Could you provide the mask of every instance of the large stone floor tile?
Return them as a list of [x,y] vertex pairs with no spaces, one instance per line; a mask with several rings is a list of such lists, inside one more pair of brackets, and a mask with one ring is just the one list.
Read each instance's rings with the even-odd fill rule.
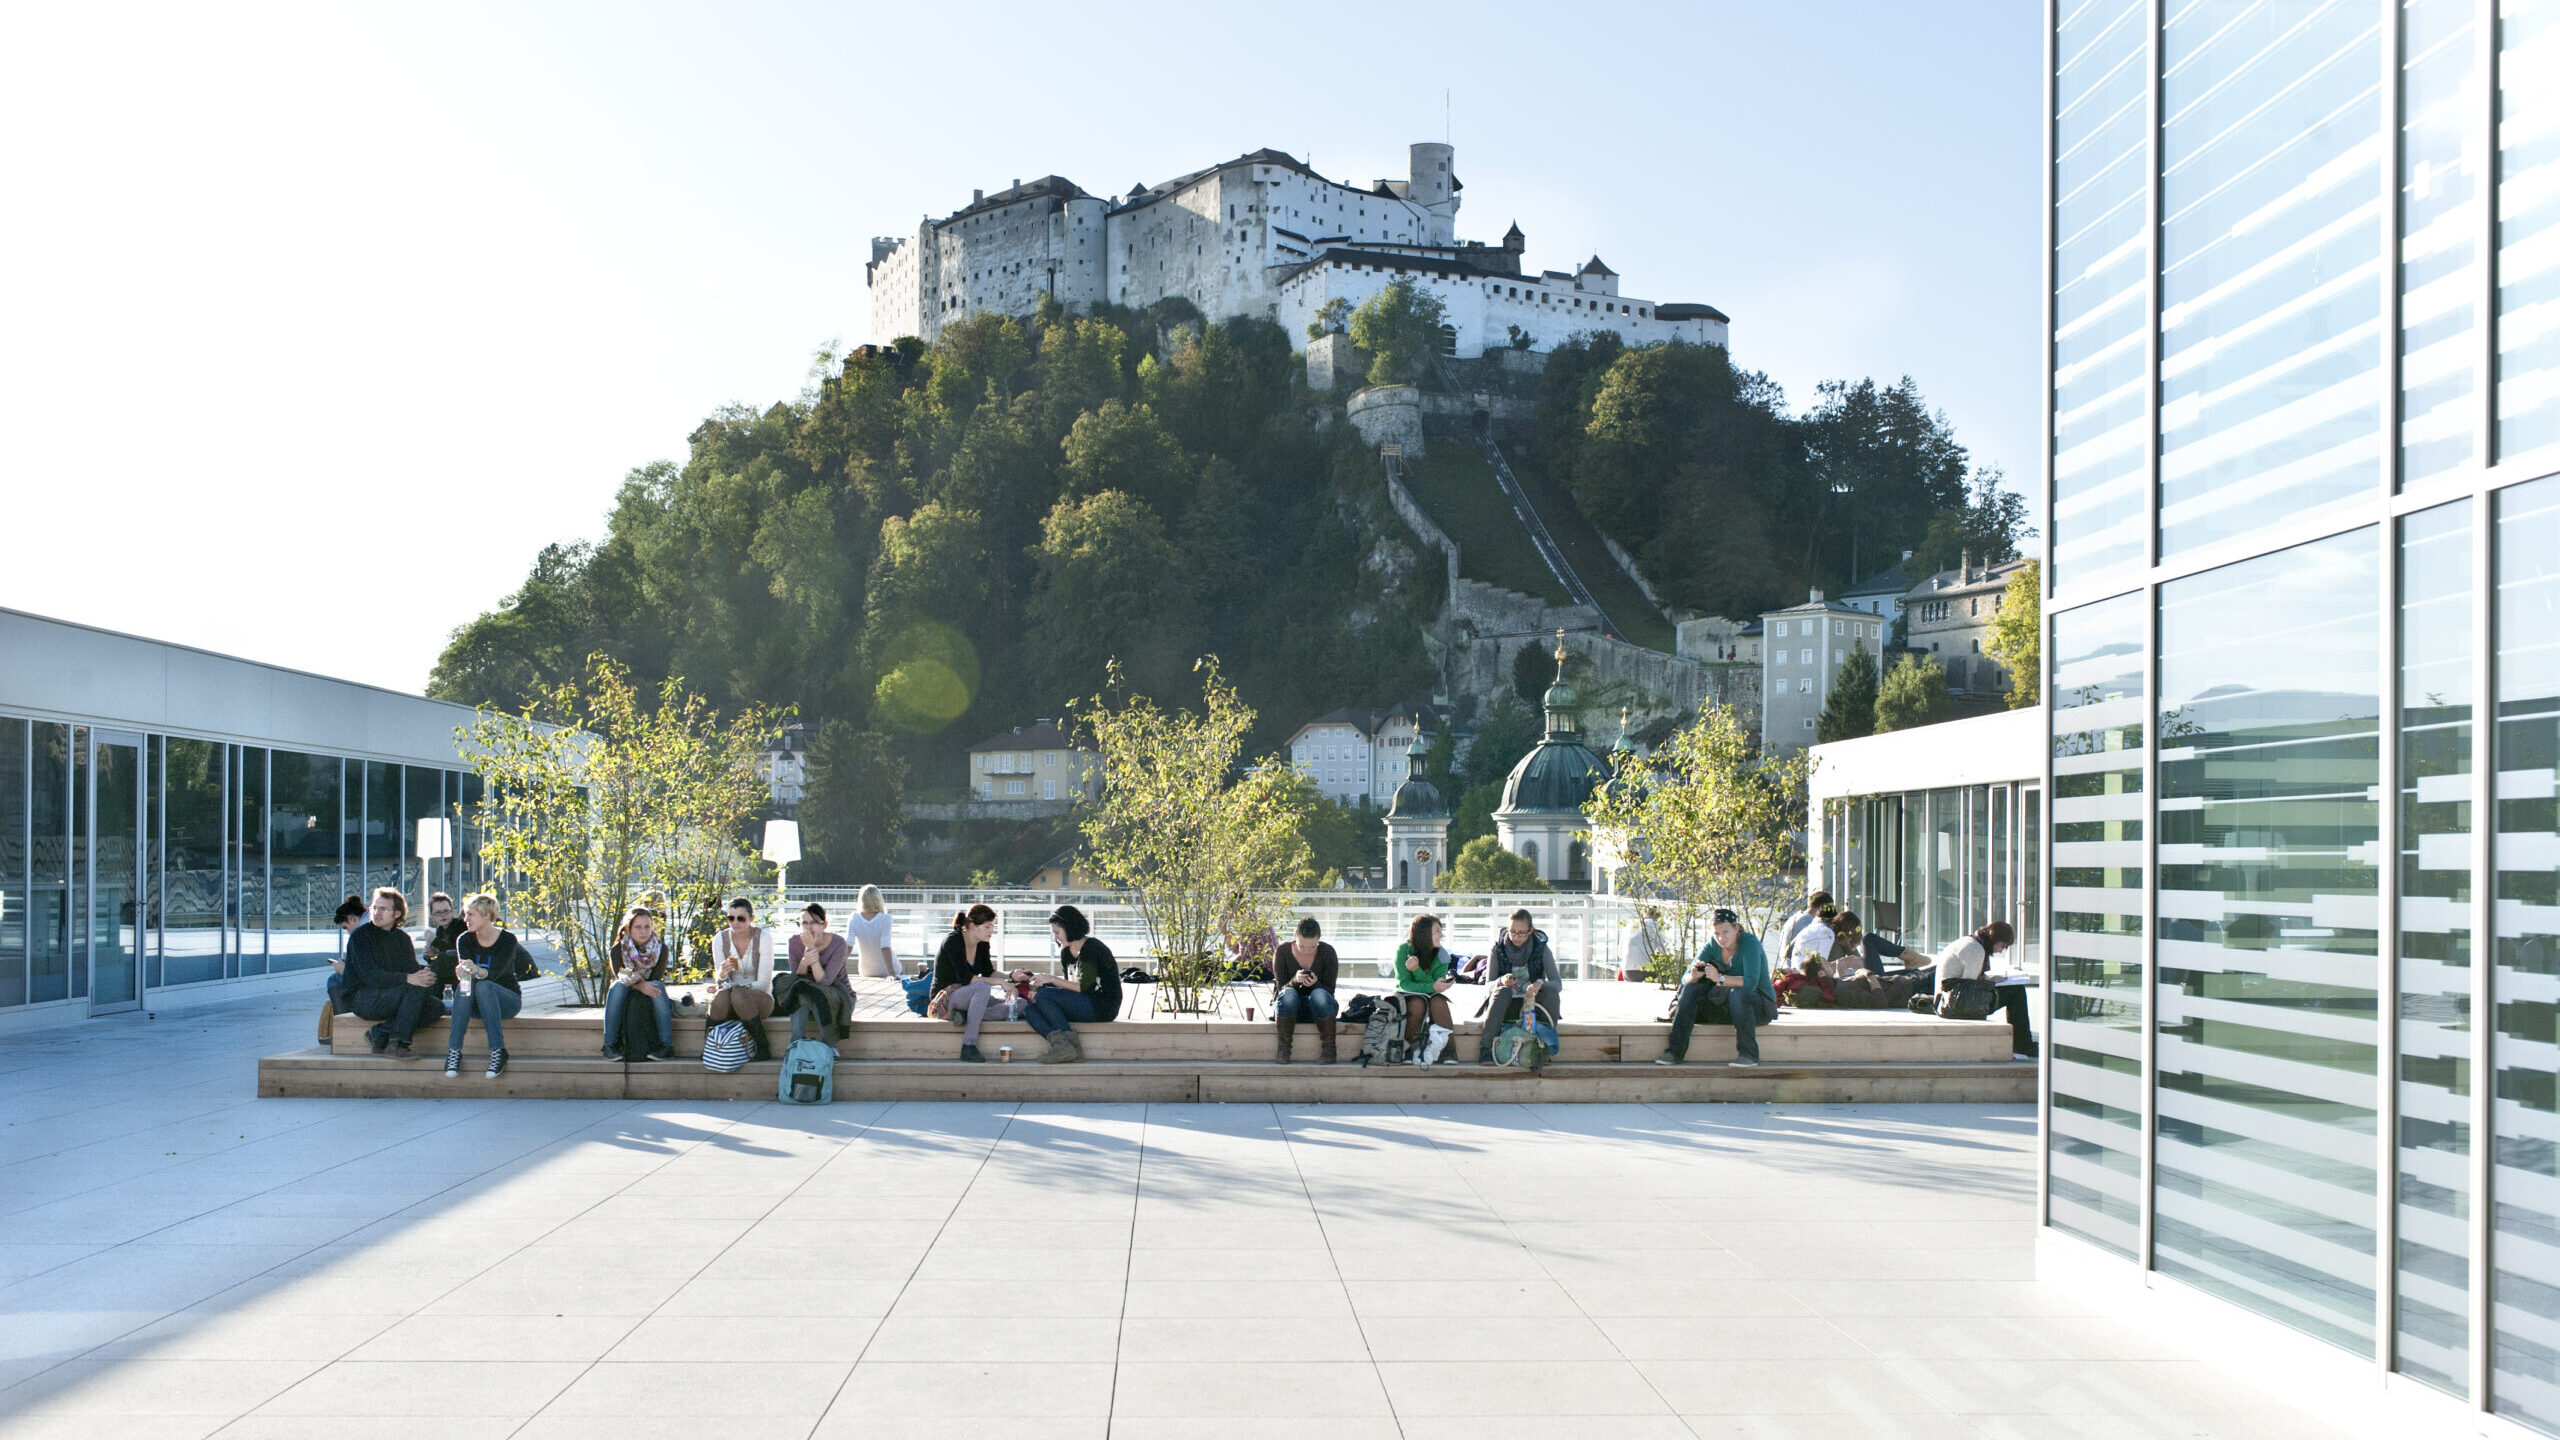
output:
[[1116,1280],[1043,1280],[1018,1274],[1010,1279],[960,1280],[914,1280],[904,1286],[888,1314],[896,1316],[964,1318],[1003,1316],[1066,1319],[1116,1319],[1122,1312],[1124,1282]]
[[[1043,1413],[1019,1413],[999,1415],[949,1414],[897,1415],[876,1413],[841,1406],[824,1419],[807,1440],[1110,1440],[1122,1433],[1108,1415],[1062,1415]],[[1216,1435],[1215,1429],[1193,1429],[1188,1433],[1198,1438]],[[610,1435],[599,1434],[595,1440],[615,1440]]]
[[1540,1414],[1581,1417],[1667,1415],[1672,1411],[1638,1367],[1622,1360],[1561,1360],[1540,1356],[1517,1359],[1447,1359],[1424,1362],[1382,1361],[1376,1368],[1398,1415],[1428,1414],[1478,1417],[1505,1413],[1512,1406],[1534,1404]]
[[1342,1282],[1331,1280],[1297,1281],[1200,1280],[1132,1280],[1126,1286],[1125,1314],[1132,1318],[1195,1318],[1206,1320],[1252,1317],[1256,1325],[1285,1325],[1302,1322],[1348,1323],[1353,1311]]
[[[1008,1316],[942,1317],[895,1316],[878,1322],[860,1353],[864,1361],[926,1363],[1006,1357],[1041,1363],[1109,1363],[1123,1353],[1144,1355],[1130,1340],[1132,1322],[1083,1324]],[[1176,1329],[1183,1337],[1196,1338],[1199,1327],[1190,1321],[1156,1322]]]
[[[1227,1417],[1298,1418],[1317,1429],[1337,1417],[1385,1417],[1393,1411],[1373,1369],[1357,1366],[1328,1367],[1319,1384],[1281,1384],[1267,1360],[1123,1361],[1118,1367],[1112,1402],[1113,1417],[1158,1418],[1185,1416],[1222,1420]],[[1201,1433],[1218,1434],[1216,1425]]]
[[[543,1408],[589,1367],[583,1362],[531,1361],[475,1362],[469,1384],[432,1388],[434,1413],[462,1417],[528,1417]],[[420,1367],[407,1361],[340,1361],[316,1372],[261,1406],[258,1413],[279,1416],[325,1416],[381,1415],[384,1396],[409,1394],[419,1383]],[[431,1403],[423,1393],[414,1405]]]
[[102,1426],[126,1415],[177,1415],[233,1417],[251,1411],[320,1368],[318,1362],[270,1360],[72,1360],[0,1395],[0,1410],[40,1413],[75,1413],[98,1418]]
[[377,1333],[346,1354],[348,1360],[442,1365],[494,1361],[595,1361],[631,1333],[634,1321],[624,1314],[451,1315],[414,1315]]
[[789,1415],[814,1422],[835,1399],[853,1368],[850,1356],[840,1361],[820,1362],[771,1360],[722,1363],[715,1373],[705,1365],[607,1359],[590,1367],[545,1407],[545,1412],[566,1415],[619,1415],[690,1416],[703,1420],[705,1430],[717,1430],[719,1418],[730,1414]]
[[1064,1421],[1113,1413],[1114,1365],[1098,1362],[1015,1361],[998,1356],[966,1361],[902,1362],[866,1361],[852,1368],[840,1398],[827,1414],[830,1422],[856,1415],[938,1417],[1010,1417],[1041,1413]]

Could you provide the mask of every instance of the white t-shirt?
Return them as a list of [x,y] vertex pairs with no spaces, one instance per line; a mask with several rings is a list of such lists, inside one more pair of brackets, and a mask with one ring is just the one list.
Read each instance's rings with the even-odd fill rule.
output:
[[1835,932],[1829,924],[1817,919],[1797,932],[1789,944],[1784,968],[1790,970],[1797,969],[1803,959],[1810,958],[1827,963],[1835,943]]
[[891,950],[892,916],[884,909],[878,916],[865,917],[857,910],[845,919],[845,934],[856,949],[859,973],[866,975],[891,975],[895,973]]
[[1971,935],[1966,935],[1944,947],[1937,957],[1938,976],[1941,982],[1963,979],[1986,978],[1990,970],[1990,958],[1981,942]]

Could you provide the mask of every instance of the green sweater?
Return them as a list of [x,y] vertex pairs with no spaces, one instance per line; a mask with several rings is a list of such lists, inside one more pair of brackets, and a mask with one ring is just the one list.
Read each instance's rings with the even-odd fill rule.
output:
[[1408,969],[1407,962],[1416,956],[1409,942],[1399,945],[1394,957],[1392,968],[1398,991],[1403,993],[1432,994],[1438,981],[1447,977],[1450,969],[1447,949],[1441,946],[1432,951],[1419,971]]

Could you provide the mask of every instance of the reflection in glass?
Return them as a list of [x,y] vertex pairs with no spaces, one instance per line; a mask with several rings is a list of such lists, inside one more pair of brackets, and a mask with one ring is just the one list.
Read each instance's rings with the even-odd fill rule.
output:
[[2370,1356],[2375,1340],[2379,635],[2377,533],[2370,527],[2177,581],[2161,589],[2155,1263],[2158,1269],[2332,1343]]
[[2142,898],[2145,871],[2142,749],[2145,732],[2143,657],[2148,619],[2142,594],[2135,594],[2062,613],[2053,620],[2052,704],[2054,800],[2051,961],[2046,970],[2051,999],[2050,1223],[2121,1254],[2134,1256],[2139,1241],[2142,1096],[2141,1056]]
[[138,1000],[140,903],[137,837],[141,814],[138,746],[99,740],[93,750],[94,844],[89,854],[93,867],[83,878],[91,944],[88,962],[93,1006],[114,1006]]
[[2499,495],[2496,542],[2495,947],[2491,990],[2494,1001],[2490,1290],[2491,1408],[2546,1431],[2560,1432],[2560,1088],[2560,845],[2554,793],[2560,790],[2560,477],[2509,488]]
[[2456,469],[2475,457],[2476,311],[2482,138],[2476,53],[2478,0],[2402,0],[2402,138],[2399,181],[2401,321],[2401,484],[2412,484]]
[[2041,833],[2040,788],[2027,785],[2020,790],[2020,824],[2017,837],[2020,845],[2018,947],[2024,969],[2041,973],[2044,961],[2042,917]]
[[164,869],[165,982],[174,985],[221,978],[224,972],[222,833],[226,747],[217,742],[172,737],[167,740],[164,797],[167,833]]
[[2382,363],[2381,31],[2370,3],[2170,0],[2163,27],[2160,544],[2168,556],[2371,495],[2381,474],[2381,415],[2375,379]]
[[[401,858],[406,848],[401,842],[401,767],[370,761],[363,766],[366,777],[365,810],[362,826],[364,877],[360,892],[368,896],[376,888],[402,889]],[[412,909],[419,908],[412,896]]]
[[71,915],[70,896],[71,759],[70,726],[38,721],[32,725],[31,780],[29,796],[31,885],[29,897],[29,1002],[66,999],[70,992]]
[[235,953],[239,956],[239,975],[254,975],[267,973],[267,839],[268,751],[262,747],[236,746],[232,795],[231,872]]
[[2500,461],[2560,442],[2560,0],[2498,0],[2497,119],[2497,322],[2496,451]]
[[1964,790],[1942,789],[1927,793],[1932,833],[1927,861],[1930,871],[1930,928],[1926,945],[1933,953],[1972,927],[1962,923],[1964,841]]
[[423,914],[429,890],[447,889],[447,865],[440,861],[425,861],[418,857],[416,847],[417,821],[442,816],[442,770],[413,766],[406,768],[406,798],[403,824],[398,833],[403,854],[408,857],[404,871],[413,907]]
[[89,838],[92,801],[90,790],[90,728],[74,724],[68,732],[72,769],[68,837],[70,883],[65,904],[70,923],[66,957],[70,996],[83,999],[88,995],[90,918],[84,891],[90,874]]
[[334,908],[344,896],[339,855],[341,832],[340,798],[342,762],[336,757],[275,750],[270,761],[274,795],[268,811],[270,964],[276,971],[326,965],[338,952],[340,937],[333,923]]
[[2399,952],[2398,1315],[2398,1366],[2403,1372],[2458,1395],[2468,1392],[2468,1321],[2472,876],[2472,586],[2470,502],[2464,501],[2411,515],[2402,524],[2400,601]]
[[0,1008],[24,1004],[27,998],[27,797],[29,730],[25,720],[0,717]]
[[2063,0],[2057,19],[2054,155],[2053,561],[2056,584],[2080,588],[2147,561],[2146,478],[2148,411],[2146,195],[2149,187],[2145,105],[2151,68],[2143,0]]

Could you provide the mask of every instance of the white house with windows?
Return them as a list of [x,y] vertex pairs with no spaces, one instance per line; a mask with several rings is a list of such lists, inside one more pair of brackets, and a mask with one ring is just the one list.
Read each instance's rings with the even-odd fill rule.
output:
[[1099,788],[1099,757],[1094,751],[1078,748],[1057,722],[1045,718],[974,744],[969,750],[967,783],[970,796],[979,802],[1033,804],[1092,798]]
[[1796,750],[1815,743],[1817,719],[1829,697],[1831,685],[1844,656],[1861,647],[1872,665],[1879,657],[1891,618],[1829,598],[1816,588],[1804,604],[1763,613],[1762,736],[1764,747]]
[[1292,736],[1286,748],[1291,765],[1314,782],[1320,793],[1340,804],[1384,803],[1412,773],[1415,744],[1438,723],[1437,711],[1427,704],[1407,704],[1385,708],[1341,708],[1309,722]]

